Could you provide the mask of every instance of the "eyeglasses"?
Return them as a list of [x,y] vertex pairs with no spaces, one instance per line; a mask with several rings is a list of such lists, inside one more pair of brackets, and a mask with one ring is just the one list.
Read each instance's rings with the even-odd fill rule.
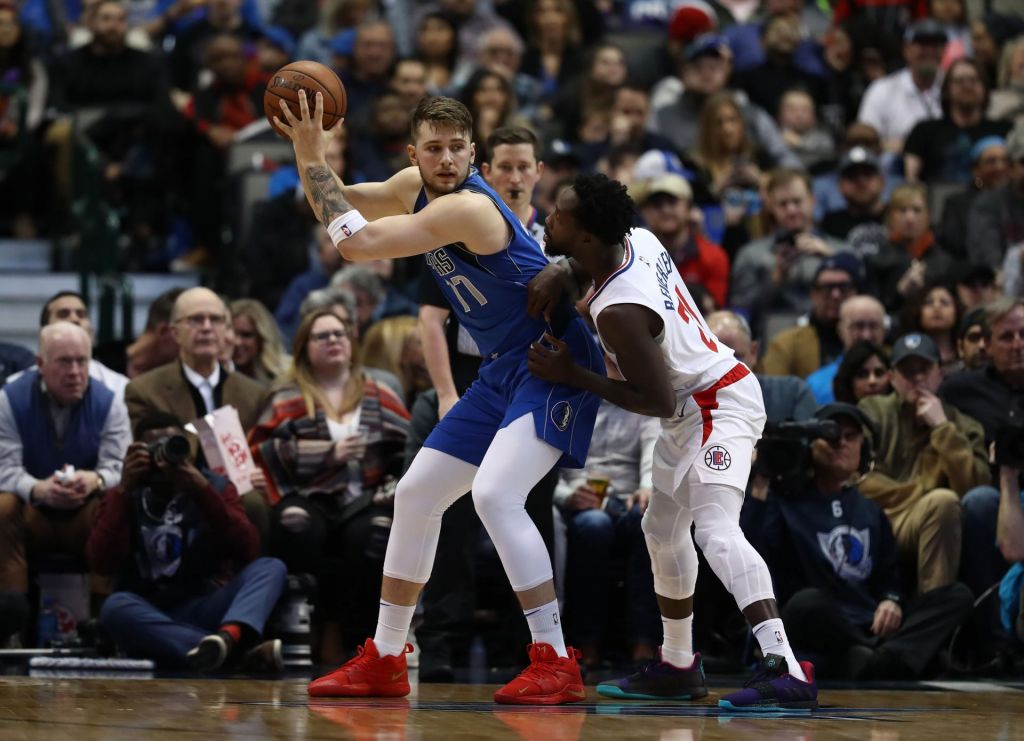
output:
[[227,318],[225,314],[205,314],[199,313],[180,318],[176,321],[185,323],[192,328],[200,328],[204,326],[207,321],[214,327],[218,327],[223,326],[226,322]]
[[343,340],[349,336],[347,330],[329,330],[310,334],[310,340],[319,343],[326,343],[333,340]]

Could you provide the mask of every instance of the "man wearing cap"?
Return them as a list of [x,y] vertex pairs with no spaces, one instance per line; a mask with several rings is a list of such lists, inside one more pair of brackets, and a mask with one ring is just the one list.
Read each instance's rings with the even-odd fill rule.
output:
[[853,251],[861,256],[877,249],[886,237],[883,221],[885,209],[884,195],[886,184],[886,179],[878,159],[868,148],[856,146],[847,151],[840,160],[838,171],[838,188],[846,202],[845,208],[828,212],[821,221],[821,231],[837,239],[846,241]]
[[971,179],[970,150],[974,143],[990,136],[1005,136],[1011,128],[1011,121],[988,119],[985,115],[988,103],[989,93],[981,65],[970,58],[962,58],[953,62],[942,81],[941,100],[943,114],[941,118],[921,121],[910,131],[904,149],[904,170],[907,181],[931,183],[938,182],[968,184]]
[[[886,312],[881,303],[874,297],[865,295],[855,295],[845,300],[840,306],[837,330],[845,354],[857,341],[868,341],[881,347],[884,343],[886,331]],[[840,355],[831,362],[824,365],[807,377],[807,383],[819,404],[834,402],[833,381],[844,355]]]
[[846,208],[828,212],[821,221],[821,230],[838,239],[847,239],[851,231],[862,224],[881,224],[887,206],[883,197],[886,187],[886,177],[878,158],[865,146],[853,146],[839,162],[839,189],[846,201]]
[[1010,179],[1006,184],[979,195],[970,208],[967,227],[967,243],[970,247],[972,261],[988,265],[996,270],[1001,269],[1009,249],[1024,241],[1024,123],[1019,123],[1007,137],[1007,150],[1010,161]]
[[858,259],[850,253],[838,253],[821,261],[810,286],[811,310],[806,323],[782,331],[772,339],[762,360],[760,370],[767,375],[792,375],[805,378],[825,364],[834,361],[843,352],[843,344],[839,337],[837,327],[841,305],[858,291],[863,269]]
[[988,484],[991,479],[984,433],[979,422],[941,401],[936,393],[942,380],[939,350],[926,334],[911,333],[898,339],[893,347],[892,394],[867,396],[858,405],[875,425],[876,466],[860,485],[863,493],[883,507],[891,522],[904,566],[916,569],[918,591],[922,593],[954,583],[959,570],[961,550],[961,498],[972,488]]
[[668,251],[685,283],[704,285],[718,306],[725,305],[728,296],[729,258],[725,251],[718,245],[711,242],[696,229],[691,229],[690,212],[693,201],[692,189],[686,179],[679,175],[670,173],[639,184],[636,202],[643,220]]
[[[676,152],[694,151],[698,142],[699,116],[701,108],[709,96],[727,89],[731,68],[731,52],[723,38],[715,34],[706,34],[698,37],[687,46],[681,58],[679,77],[662,80],[655,87],[652,93],[653,112],[647,127],[671,141]],[[744,94],[736,93],[746,127],[757,148],[773,167],[801,167],[800,160],[788,149],[774,120],[766,111],[748,101]]]
[[766,497],[751,496],[743,509],[743,527],[772,570],[780,597],[783,617],[793,634],[795,648],[818,655],[820,674],[856,679],[911,678],[921,676],[972,608],[973,596],[965,586],[956,582],[907,598],[901,571],[899,548],[884,510],[857,490],[857,479],[869,467],[872,424],[859,408],[848,404],[834,403],[817,410],[817,419],[836,421],[840,433],[835,441],[817,440],[812,443],[809,478],[800,491],[769,490]]
[[747,243],[737,252],[733,264],[731,294],[731,305],[751,312],[756,332],[759,328],[764,313],[781,311],[799,314],[807,311],[811,304],[809,289],[822,259],[846,249],[842,242],[817,232],[813,221],[814,201],[810,179],[804,170],[781,168],[770,172],[764,187],[767,194],[767,206],[776,227],[775,232]]
[[956,260],[968,260],[966,244],[970,209],[980,195],[1006,184],[1010,177],[1010,161],[1005,138],[998,136],[989,136],[976,141],[970,151],[971,177],[967,190],[953,194],[944,201],[937,235],[940,243]]
[[940,87],[940,66],[947,41],[946,31],[940,23],[932,19],[924,19],[914,23],[905,31],[903,51],[906,67],[873,82],[866,90],[857,119],[874,127],[882,137],[886,150],[895,152],[902,151],[905,139],[916,124],[923,120],[939,118],[942,113]]

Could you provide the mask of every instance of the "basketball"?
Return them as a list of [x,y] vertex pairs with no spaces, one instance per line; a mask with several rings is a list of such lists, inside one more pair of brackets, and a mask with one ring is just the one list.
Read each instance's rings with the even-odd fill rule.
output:
[[311,116],[315,105],[315,93],[320,92],[323,96],[323,129],[330,129],[345,115],[347,107],[347,95],[343,84],[334,71],[322,64],[312,61],[291,62],[274,73],[267,86],[264,96],[264,111],[268,120],[280,136],[284,135],[274,124],[273,118],[277,116],[284,122],[284,116],[280,106],[280,100],[286,100],[295,117],[300,117],[299,98],[299,90],[305,90]]

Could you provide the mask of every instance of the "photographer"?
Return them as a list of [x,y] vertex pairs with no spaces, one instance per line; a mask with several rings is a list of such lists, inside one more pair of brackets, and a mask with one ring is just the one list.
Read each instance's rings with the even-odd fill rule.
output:
[[117,576],[115,592],[105,601],[99,617],[101,627],[129,654],[155,659],[162,666],[214,670],[235,663],[250,671],[279,671],[283,669],[280,639],[260,642],[265,624],[286,583],[286,569],[280,560],[259,557],[259,537],[245,514],[237,490],[224,478],[196,467],[179,419],[164,412],[150,412],[139,420],[124,463],[121,485],[109,490],[102,499],[86,552],[96,572]]
[[813,440],[803,476],[787,483],[774,484],[765,497],[753,497],[744,509],[744,530],[765,558],[774,575],[783,615],[796,651],[816,654],[814,660],[821,673],[858,679],[909,678],[923,675],[931,661],[971,609],[972,595],[964,585],[954,583],[923,593],[906,602],[902,593],[897,544],[884,511],[861,494],[855,482],[871,465],[870,441],[871,423],[861,411],[849,404],[837,403],[822,407],[815,416],[820,420],[833,420],[839,427],[834,441]]

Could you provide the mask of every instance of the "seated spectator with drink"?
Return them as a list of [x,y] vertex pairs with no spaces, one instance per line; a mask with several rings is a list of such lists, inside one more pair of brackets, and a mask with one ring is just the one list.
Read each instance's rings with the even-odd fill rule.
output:
[[[625,637],[632,663],[652,659],[660,642],[661,625],[648,552],[640,524],[650,497],[654,444],[660,431],[658,418],[638,415],[603,401],[598,412],[593,439],[584,469],[562,469],[554,498],[567,526],[566,597],[565,619],[569,636],[581,649],[586,666],[596,666],[600,660],[602,645],[608,637],[609,595],[613,574],[625,573]],[[625,568],[615,570],[613,563],[619,559]]]
[[266,623],[286,583],[285,565],[277,559],[259,557],[259,536],[246,516],[236,489],[227,479],[196,466],[180,420],[164,412],[154,412],[141,419],[135,429],[136,440],[128,449],[121,483],[103,496],[88,546],[88,556],[95,571],[115,577],[115,591],[105,602],[99,616],[101,626],[129,655],[154,659],[159,665],[211,671],[238,664],[247,670],[282,671],[281,640],[261,641]]

